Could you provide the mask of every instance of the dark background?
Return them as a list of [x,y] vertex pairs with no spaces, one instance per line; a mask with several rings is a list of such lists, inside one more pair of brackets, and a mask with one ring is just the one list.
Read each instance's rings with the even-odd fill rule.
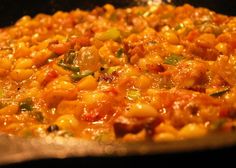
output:
[[[68,11],[76,8],[87,9],[91,9],[98,5],[103,5],[106,3],[111,3],[118,7],[130,6],[134,4],[133,0],[0,0],[0,27],[7,26],[14,23],[18,19],[24,15],[29,15],[33,16],[39,13],[44,13],[51,14],[59,10]],[[174,4],[179,5],[186,3],[189,3],[195,6],[203,6],[224,14],[231,15],[236,15],[236,0],[172,0]]]

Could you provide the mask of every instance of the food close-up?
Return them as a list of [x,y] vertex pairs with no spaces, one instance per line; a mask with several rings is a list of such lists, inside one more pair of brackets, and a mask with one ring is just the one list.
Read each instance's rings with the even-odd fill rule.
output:
[[217,13],[206,8],[194,7],[188,4],[177,6],[166,4],[160,4],[122,8],[117,8],[109,4],[88,11],[77,9],[66,12],[58,11],[51,15],[40,13],[33,17],[26,15],[12,25],[0,29],[0,131],[8,135],[26,138],[39,138],[60,136],[65,138],[73,137],[78,139],[107,142],[143,142],[147,141],[156,142],[170,142],[202,137],[221,132],[233,132],[236,127],[236,51],[236,18]]

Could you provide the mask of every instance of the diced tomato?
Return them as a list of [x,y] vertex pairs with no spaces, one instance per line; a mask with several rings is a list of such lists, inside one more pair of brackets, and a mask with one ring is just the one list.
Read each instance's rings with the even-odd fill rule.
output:
[[76,39],[76,43],[78,43],[82,46],[89,46],[91,44],[90,41],[89,37],[83,36],[80,37]]
[[189,32],[186,38],[188,41],[193,42],[200,34],[197,30],[193,30]]
[[165,71],[165,69],[163,65],[159,64],[147,64],[146,66],[149,72],[156,73],[160,73]]
[[104,91],[105,93],[110,95],[114,96],[118,95],[119,92],[117,88],[112,87],[112,88],[107,89],[109,90]]
[[70,48],[70,44],[68,42],[66,43],[60,43],[57,41],[50,43],[48,47],[49,49],[50,50],[55,53],[59,55],[66,53]]
[[223,109],[220,111],[220,115],[219,113],[220,117],[222,117],[223,118],[227,116],[228,112],[228,110],[227,109]]
[[100,118],[99,110],[97,109],[95,109],[89,112],[84,113],[81,117],[81,120],[89,122],[94,122],[99,120]]
[[226,33],[223,34],[218,36],[217,40],[220,42],[224,42],[228,43],[231,48],[234,49],[236,48],[236,33],[230,33],[232,34]]
[[58,75],[57,71],[54,70],[50,70],[47,74],[45,78],[41,84],[43,86],[45,86],[50,82],[58,77]]
[[224,15],[218,14],[219,15],[215,15],[213,18],[214,22],[219,25],[228,21],[228,17]]
[[229,42],[230,46],[234,49],[236,48],[236,33],[232,33],[231,36],[231,38]]

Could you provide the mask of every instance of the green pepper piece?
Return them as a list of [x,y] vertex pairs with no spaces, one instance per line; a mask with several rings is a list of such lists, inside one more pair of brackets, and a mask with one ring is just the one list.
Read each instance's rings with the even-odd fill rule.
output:
[[215,97],[219,97],[223,95],[229,91],[231,89],[227,87],[228,88],[224,88],[215,92],[210,94],[210,96]]
[[183,60],[183,56],[181,55],[171,54],[171,55],[167,57],[164,61],[164,64],[175,65],[180,61]]
[[76,51],[72,50],[69,50],[69,52],[65,54],[64,63],[67,64],[73,64],[74,60],[75,59],[77,55]]
[[71,75],[71,78],[75,81],[81,80],[83,78],[87,76],[92,75],[95,73],[89,70],[85,70],[87,71],[84,71],[80,73],[75,73]]
[[23,111],[32,111],[33,109],[33,102],[31,98],[26,98],[24,101],[20,102],[19,106],[20,108],[21,113]]
[[121,58],[122,54],[123,54],[124,50],[125,49],[121,48],[117,51],[116,56],[117,58]]
[[130,90],[127,92],[127,98],[130,100],[136,100],[140,98],[141,96],[140,91],[138,90],[132,90],[134,89]]
[[106,31],[101,33],[97,33],[95,36],[95,38],[96,38],[102,41],[111,40],[112,40],[116,41],[120,39],[121,35],[120,31],[116,28],[111,28]]
[[80,67],[78,66],[68,65],[64,63],[61,61],[57,63],[59,64],[58,65],[62,67],[64,69],[69,70],[73,72],[79,72],[80,71]]
[[111,66],[113,67],[109,67],[107,70],[107,74],[111,74],[116,71],[121,67],[118,66]]

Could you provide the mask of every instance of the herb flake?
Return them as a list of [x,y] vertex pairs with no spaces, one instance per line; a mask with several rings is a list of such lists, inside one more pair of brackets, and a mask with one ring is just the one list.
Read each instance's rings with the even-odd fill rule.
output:
[[165,58],[167,59],[164,60],[164,64],[172,65],[176,65],[178,62],[184,59],[182,55],[179,55],[173,54],[171,55]]

